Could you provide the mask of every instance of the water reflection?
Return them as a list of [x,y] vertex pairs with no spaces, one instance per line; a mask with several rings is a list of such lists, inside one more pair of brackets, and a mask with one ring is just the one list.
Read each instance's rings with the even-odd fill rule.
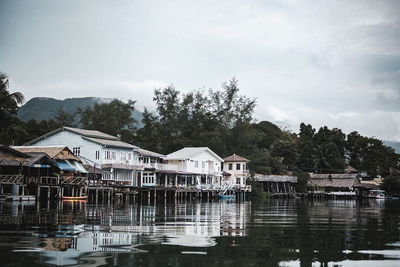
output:
[[368,200],[363,202],[351,201],[333,201],[311,202],[288,200],[274,200],[267,203],[259,204],[248,202],[225,201],[213,203],[183,203],[152,205],[136,205],[95,206],[82,202],[46,203],[39,205],[28,203],[0,203],[0,254],[4,261],[5,266],[39,266],[44,264],[62,266],[68,265],[91,266],[182,266],[186,265],[207,266],[235,265],[242,266],[350,266],[355,263],[364,266],[399,266],[400,254],[400,202]]

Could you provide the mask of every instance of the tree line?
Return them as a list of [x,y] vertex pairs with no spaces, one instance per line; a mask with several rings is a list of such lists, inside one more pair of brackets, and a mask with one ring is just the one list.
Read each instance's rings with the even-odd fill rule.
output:
[[[122,140],[163,154],[167,154],[186,146],[207,146],[223,157],[235,153],[250,159],[249,167],[252,172],[266,174],[295,174],[300,178],[299,189],[304,189],[309,172],[324,173],[342,173],[349,165],[371,177],[381,176],[388,177],[398,176],[400,155],[377,138],[363,136],[356,131],[346,134],[337,128],[322,127],[317,130],[310,124],[301,123],[297,134],[279,127],[268,121],[255,122],[254,115],[256,100],[240,94],[238,82],[235,78],[223,84],[220,90],[195,90],[185,94],[171,86],[154,90],[153,98],[156,108],[155,113],[145,109],[143,113],[143,127],[138,129],[131,115],[135,107],[135,101],[124,102],[117,99],[107,103],[99,103],[77,111],[77,114],[69,114],[60,109],[56,118],[38,122],[34,120],[23,122],[15,116],[23,98],[22,93],[9,93],[7,76],[3,74],[1,80],[0,113],[1,128],[0,135],[0,143],[20,145],[39,136],[62,126],[71,126],[98,130],[113,135],[120,136]],[[76,123],[76,115],[80,116]]]

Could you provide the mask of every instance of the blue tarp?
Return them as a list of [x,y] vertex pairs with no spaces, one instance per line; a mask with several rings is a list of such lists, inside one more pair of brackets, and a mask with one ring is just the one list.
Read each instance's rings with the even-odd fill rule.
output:
[[59,168],[63,171],[76,171],[76,169],[67,162],[65,161],[57,161],[57,164]]
[[73,166],[78,172],[83,173],[87,173],[86,169],[83,166],[80,162],[69,160],[69,162],[68,160],[69,164]]

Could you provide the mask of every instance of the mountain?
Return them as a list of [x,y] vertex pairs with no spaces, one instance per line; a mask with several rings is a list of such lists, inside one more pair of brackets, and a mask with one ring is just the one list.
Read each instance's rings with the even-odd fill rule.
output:
[[[36,97],[31,99],[22,106],[20,108],[18,112],[18,117],[22,120],[27,121],[33,119],[37,121],[47,120],[50,119],[54,119],[60,109],[61,109],[68,113],[73,114],[81,108],[83,109],[87,107],[92,106],[96,103],[108,102],[112,99],[105,98],[91,97],[77,98],[70,98],[62,100],[52,98],[44,97]],[[141,121],[143,116],[141,111],[134,110],[132,117],[138,122],[137,127],[142,127],[143,125]],[[76,119],[78,122],[79,118]]]
[[395,149],[395,152],[399,154],[400,154],[400,142],[392,141],[383,141],[385,145],[390,146]]

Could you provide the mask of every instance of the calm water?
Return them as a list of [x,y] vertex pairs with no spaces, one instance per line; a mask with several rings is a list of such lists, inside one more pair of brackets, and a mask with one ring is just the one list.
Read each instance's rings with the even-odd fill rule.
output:
[[273,200],[266,203],[242,202],[186,203],[154,205],[132,205],[94,206],[83,203],[70,203],[47,205],[0,203],[0,252],[1,266],[149,266],[327,266],[400,266],[400,201],[369,200],[360,202],[354,201],[333,201],[313,202],[290,200]]

